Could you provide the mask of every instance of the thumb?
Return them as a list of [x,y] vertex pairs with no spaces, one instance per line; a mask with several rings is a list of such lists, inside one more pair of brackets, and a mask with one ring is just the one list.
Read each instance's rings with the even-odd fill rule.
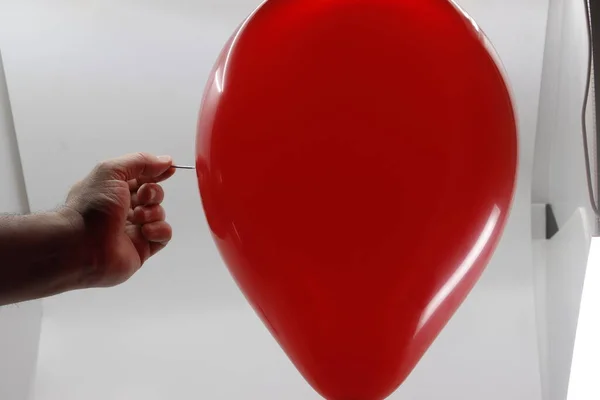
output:
[[113,178],[125,181],[141,178],[155,178],[161,175],[172,167],[172,157],[168,156],[156,156],[146,153],[141,152],[126,155],[113,159],[102,162],[98,167],[100,172]]

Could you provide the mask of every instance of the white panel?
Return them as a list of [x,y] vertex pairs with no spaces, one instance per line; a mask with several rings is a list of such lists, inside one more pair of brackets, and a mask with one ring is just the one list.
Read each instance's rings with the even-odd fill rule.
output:
[[533,240],[538,240],[545,241],[546,237],[546,204],[532,204],[532,236]]
[[[28,400],[34,380],[41,323],[41,302],[30,302],[14,306],[0,308],[0,399],[15,400]],[[20,162],[19,155],[2,61],[0,55],[0,213],[23,213],[28,211],[27,199]]]
[[535,146],[535,154],[532,193],[533,203],[550,204],[550,160],[553,140],[556,135],[559,102],[558,93],[562,47],[563,27],[563,10],[570,0],[549,0],[549,6],[544,57],[540,95],[537,132]]
[[[220,7],[218,18],[207,2],[136,1],[117,2],[16,0],[0,4],[0,34],[5,46],[16,120],[32,208],[47,209],[62,201],[70,185],[102,158],[138,150],[172,154],[178,163],[192,163],[196,115],[205,79],[221,46],[252,5],[252,1]],[[47,300],[37,386],[38,400],[110,399],[317,399],[249,309],[227,273],[209,237],[199,201],[194,174],[182,171],[165,185],[167,214],[176,232],[172,244],[128,283],[116,289],[77,292]],[[406,383],[392,399],[497,400],[539,400],[541,396],[531,246],[531,177],[547,7],[547,0],[465,0],[460,2],[481,24],[499,52],[511,79],[520,121],[521,145],[519,183],[513,213],[498,252],[478,285]]]
[[571,379],[569,385],[568,400],[596,400],[600,398],[600,382],[597,377],[600,369],[600,343],[598,339],[600,335],[600,321],[598,317],[598,306],[600,302],[600,238],[592,238],[590,245],[590,250],[588,258],[578,324],[571,373]]
[[[536,304],[543,400],[566,400],[570,377],[575,381],[575,389],[569,400],[593,399],[590,397],[580,398],[583,388],[590,387],[588,368],[595,362],[586,352],[587,348],[593,349],[594,345],[590,341],[590,331],[585,326],[594,328],[597,317],[588,312],[587,319],[583,318],[584,331],[579,333],[578,345],[579,361],[577,369],[570,371],[580,311],[580,305],[591,234],[588,227],[588,219],[583,208],[579,208],[552,239],[536,238],[533,242],[534,265],[536,289]],[[588,294],[588,310],[595,306],[591,302],[596,298],[590,294],[599,287],[595,274],[591,272],[585,283]],[[534,205],[534,214],[540,214],[544,207],[539,205]]]
[[547,285],[546,294],[548,334],[548,364],[549,400],[565,400],[567,396],[575,338],[588,254],[591,234],[588,225],[588,219],[583,208],[579,208],[556,235],[547,242]]
[[[540,102],[539,123],[536,147],[535,176],[533,189],[534,201],[552,204],[559,226],[563,225],[577,208],[584,207],[587,211],[588,224],[592,229],[594,220],[589,203],[585,171],[581,119],[581,113],[587,73],[588,47],[584,0],[551,0],[547,42]],[[589,130],[593,130],[593,112],[594,105],[590,103],[588,118]]]
[[[533,245],[539,247],[535,263],[538,278],[536,282],[537,304],[540,327],[546,326],[545,332],[540,332],[540,349],[542,360],[542,377],[545,399],[564,400],[567,394],[577,321],[586,265],[585,261],[590,234],[594,226],[594,218],[590,205],[586,181],[582,135],[581,114],[587,73],[588,47],[584,0],[550,0],[537,135],[533,187],[533,201],[552,204],[561,231],[551,240]],[[588,129],[594,133],[593,98],[588,110]],[[594,143],[590,134],[590,146]],[[545,253],[545,265],[542,260]]]
[[532,243],[533,261],[534,279],[534,288],[536,315],[537,336],[539,353],[539,361],[542,392],[542,399],[549,400],[550,384],[548,373],[548,348],[547,299],[547,254],[546,225],[546,204],[534,204],[532,207]]

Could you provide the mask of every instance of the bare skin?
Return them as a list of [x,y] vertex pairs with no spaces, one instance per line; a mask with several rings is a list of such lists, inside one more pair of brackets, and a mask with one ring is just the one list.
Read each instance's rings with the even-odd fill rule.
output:
[[175,171],[169,156],[158,157],[144,153],[136,153],[100,163],[88,176],[72,188],[64,205],[51,212],[18,216],[0,216],[0,306],[51,296],[68,291],[96,287],[111,287],[124,282],[140,269],[145,262],[168,244],[172,235],[172,228],[165,220],[165,211],[161,205],[165,194],[159,183],[171,177]]

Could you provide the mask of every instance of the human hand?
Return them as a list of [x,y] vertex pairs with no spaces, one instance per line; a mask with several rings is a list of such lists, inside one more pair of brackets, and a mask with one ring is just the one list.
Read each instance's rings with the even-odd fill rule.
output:
[[164,198],[164,191],[158,183],[169,178],[175,173],[171,157],[165,156],[158,157],[144,153],[136,153],[103,162],[97,165],[87,177],[72,188],[68,196],[63,212],[83,236],[83,248],[81,252],[85,268],[82,287],[105,287],[117,285],[129,279],[148,259],[166,246],[172,235],[172,228],[165,220],[165,212],[161,204]]

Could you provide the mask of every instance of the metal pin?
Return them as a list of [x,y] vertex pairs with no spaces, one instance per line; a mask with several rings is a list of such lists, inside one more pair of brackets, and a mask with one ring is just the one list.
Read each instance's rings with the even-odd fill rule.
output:
[[195,168],[194,166],[190,166],[176,165],[172,165],[173,168],[179,169],[194,170]]

